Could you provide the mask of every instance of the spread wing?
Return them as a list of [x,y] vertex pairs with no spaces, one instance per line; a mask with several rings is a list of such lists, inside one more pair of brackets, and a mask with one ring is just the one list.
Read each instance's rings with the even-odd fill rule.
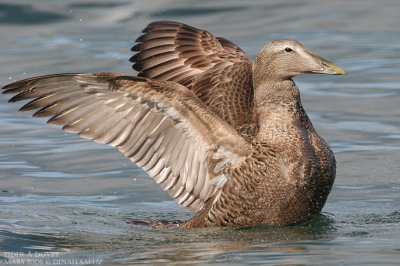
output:
[[38,117],[50,116],[48,123],[62,126],[65,131],[79,134],[79,136],[116,147],[123,154],[143,169],[182,206],[194,210],[200,210],[206,201],[214,195],[225,183],[227,179],[222,170],[230,164],[237,163],[250,153],[250,145],[233,128],[210,112],[206,106],[188,89],[174,82],[154,81],[142,78],[123,76],[111,73],[90,73],[88,74],[59,74],[37,77],[13,83],[4,87],[4,93],[16,94],[9,102],[31,99],[29,103],[25,104],[20,111],[37,110],[33,116]]
[[214,112],[234,127],[240,126],[251,121],[252,113],[253,96],[251,63],[244,52],[237,46],[228,40],[220,37],[215,37],[207,31],[195,28],[182,23],[170,21],[158,21],[150,24],[143,30],[143,34],[136,40],[138,44],[133,47],[131,51],[139,51],[129,60],[133,63],[133,68],[139,72],[139,76],[160,80],[168,80],[177,82],[189,88]]

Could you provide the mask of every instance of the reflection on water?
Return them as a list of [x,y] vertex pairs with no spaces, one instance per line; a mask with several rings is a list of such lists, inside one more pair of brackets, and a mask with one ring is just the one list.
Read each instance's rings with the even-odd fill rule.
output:
[[238,44],[253,58],[266,41],[276,38],[297,38],[318,53],[344,67],[351,73],[346,77],[306,76],[297,79],[304,105],[318,131],[329,142],[336,154],[338,169],[336,182],[323,214],[304,224],[286,227],[276,227],[189,229],[160,229],[128,224],[131,219],[187,220],[193,215],[180,208],[141,171],[113,149],[83,140],[44,124],[45,120],[32,119],[26,114],[17,113],[15,105],[6,104],[7,97],[0,95],[0,263],[20,257],[26,264],[29,253],[53,260],[50,264],[71,265],[84,264],[116,264],[185,265],[196,264],[241,265],[245,264],[300,265],[396,265],[398,261],[400,232],[400,164],[400,115],[399,44],[398,11],[400,4],[387,0],[360,5],[358,1],[266,1],[189,1],[126,1],[84,0],[53,1],[7,0],[0,3],[0,56],[3,68],[0,74],[0,85],[30,76],[59,72],[113,71],[128,74],[133,74],[128,59],[131,55],[130,48],[143,27],[152,20],[178,20],[209,30]]

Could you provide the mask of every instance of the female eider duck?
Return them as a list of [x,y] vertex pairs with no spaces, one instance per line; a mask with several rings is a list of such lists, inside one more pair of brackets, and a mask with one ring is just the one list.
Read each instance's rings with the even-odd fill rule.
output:
[[245,53],[233,43],[223,38],[215,37],[210,33],[178,22],[160,21],[148,24],[132,49],[138,52],[131,59],[134,69],[139,72],[138,77],[122,75],[115,73],[98,73],[54,74],[22,80],[5,86],[3,92],[16,94],[9,102],[32,99],[19,110],[23,111],[36,110],[34,117],[50,116],[49,124],[61,125],[62,129],[88,139],[115,147],[133,162],[144,169],[181,206],[198,213],[190,220],[179,225],[182,227],[277,225],[288,225],[303,221],[320,212],[325,203],[335,178],[335,157],[327,143],[317,134],[301,103],[299,91],[292,78],[307,73],[316,73],[340,75],[346,74],[345,70],[314,54],[296,40],[275,40],[267,44],[258,54],[254,62],[249,61]]

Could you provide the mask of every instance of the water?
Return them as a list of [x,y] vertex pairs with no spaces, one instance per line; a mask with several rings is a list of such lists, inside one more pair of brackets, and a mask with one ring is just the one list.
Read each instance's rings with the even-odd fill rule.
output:
[[0,85],[31,76],[60,72],[114,71],[126,74],[132,73],[128,59],[131,55],[129,50],[143,26],[154,20],[176,20],[186,22],[232,40],[240,45],[252,59],[266,41],[277,38],[296,38],[321,55],[346,68],[351,73],[346,77],[308,76],[296,79],[302,93],[303,103],[320,134],[331,144],[338,161],[337,180],[322,215],[305,224],[280,228],[263,226],[244,229],[156,229],[127,224],[128,219],[188,219],[193,215],[180,208],[141,171],[113,149],[83,140],[44,124],[44,120],[30,118],[28,114],[16,112],[17,106],[6,103],[7,97],[0,95],[0,264],[43,264],[52,265],[114,264],[185,265],[397,265],[400,258],[400,128],[399,124],[400,110],[400,34],[398,13],[400,2],[387,0],[379,1],[277,1],[155,1],[101,1],[3,0],[0,4]]

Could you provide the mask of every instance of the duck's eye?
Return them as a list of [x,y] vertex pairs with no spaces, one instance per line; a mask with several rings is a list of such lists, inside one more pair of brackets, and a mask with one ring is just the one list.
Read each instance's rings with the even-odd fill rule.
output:
[[290,47],[286,47],[285,50],[287,52],[292,52],[293,51]]

